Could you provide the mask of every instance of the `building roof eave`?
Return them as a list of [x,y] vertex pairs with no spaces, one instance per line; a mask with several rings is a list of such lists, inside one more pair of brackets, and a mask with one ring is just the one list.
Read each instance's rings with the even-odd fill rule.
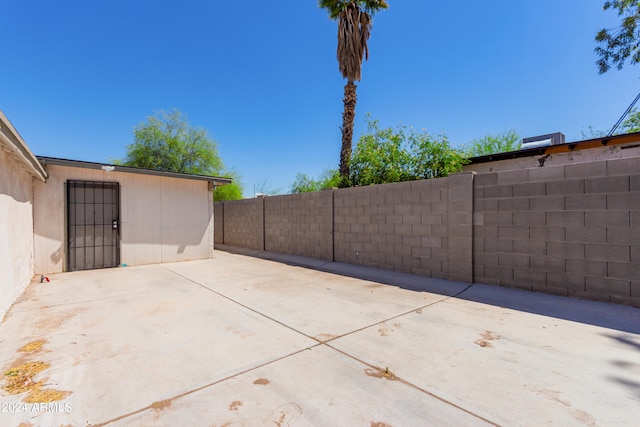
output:
[[616,145],[640,142],[640,132],[591,139],[546,146],[533,148],[474,157],[470,158],[470,164],[476,164],[510,159],[545,155],[594,148],[611,145]]
[[119,172],[168,177],[183,179],[197,180],[209,182],[214,186],[220,186],[230,184],[234,181],[230,178],[209,176],[172,172],[118,165],[106,163],[102,163],[83,161],[57,158],[41,156],[36,156],[42,166],[51,165],[82,168],[87,169],[102,170],[112,172]]
[[0,144],[5,152],[6,152],[19,163],[35,178],[45,182],[47,178],[47,173],[36,157],[31,151],[23,139],[0,109]]

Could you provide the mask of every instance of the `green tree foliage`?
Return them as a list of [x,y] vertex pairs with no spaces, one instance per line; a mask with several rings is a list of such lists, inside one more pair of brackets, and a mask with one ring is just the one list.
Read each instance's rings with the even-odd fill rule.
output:
[[372,29],[372,16],[379,10],[388,8],[387,0],[318,0],[319,7],[327,10],[331,19],[338,20],[338,37],[337,58],[340,72],[347,82],[344,88],[342,138],[339,169],[341,179],[340,186],[348,186],[350,158],[352,153],[352,147],[353,131],[357,98],[355,82],[360,81],[361,77],[361,68],[363,59],[368,59],[368,47],[367,43]]
[[352,157],[350,166],[351,174],[350,178],[353,185],[365,185],[444,177],[452,173],[460,171],[467,160],[463,153],[451,147],[450,143],[444,135],[436,136],[429,135],[425,130],[419,132],[414,129],[403,126],[396,129],[388,128],[381,129],[378,125],[378,121],[368,119],[368,132],[360,137]]
[[640,111],[636,109],[633,109],[622,124],[620,128],[620,134],[632,133],[636,132],[640,132]]
[[322,172],[318,178],[314,178],[302,173],[298,173],[294,182],[291,187],[291,194],[319,191],[326,188],[338,187],[340,183],[340,175],[338,169],[327,169]]
[[602,138],[606,136],[607,132],[595,129],[594,127],[590,125],[587,130],[581,129],[581,136],[583,140]]
[[640,62],[640,0],[613,0],[604,2],[604,10],[612,9],[617,11],[621,19],[621,24],[617,27],[613,29],[603,29],[598,32],[595,39],[600,45],[595,50],[596,54],[600,57],[596,63],[598,66],[600,74],[607,72],[611,67],[615,67],[619,70],[623,68],[625,61],[630,58],[630,64],[636,64]]
[[176,109],[166,111],[159,111],[156,116],[148,117],[146,121],[137,125],[134,130],[134,142],[127,147],[127,157],[119,163],[123,165],[172,172],[234,178],[234,183],[217,189],[214,195],[214,200],[237,199],[242,198],[242,188],[239,182],[235,180],[237,173],[226,170],[218,152],[216,142],[209,137],[205,129],[190,127],[186,115]]
[[243,194],[242,177],[235,169],[223,169],[219,174],[215,174],[215,176],[221,176],[230,178],[234,181],[230,184],[217,187],[214,191],[214,201],[233,200],[239,200],[243,198]]
[[508,130],[498,134],[488,134],[481,138],[473,140],[470,147],[466,150],[469,157],[474,157],[506,152],[516,151],[520,149],[522,144],[519,134],[514,130]]
[[[640,132],[640,110],[636,109],[633,109],[622,123],[615,132],[614,135],[618,135],[637,132]],[[583,139],[593,139],[606,137],[608,134],[608,132],[594,129],[592,126],[588,126],[588,133],[583,130],[581,132]]]
[[222,170],[223,164],[217,152],[216,143],[208,137],[206,130],[189,126],[186,116],[176,109],[168,111],[159,111],[155,117],[148,117],[146,121],[137,125],[134,130],[135,141],[127,147],[127,156],[124,162],[127,165],[157,170],[204,175],[211,175]]

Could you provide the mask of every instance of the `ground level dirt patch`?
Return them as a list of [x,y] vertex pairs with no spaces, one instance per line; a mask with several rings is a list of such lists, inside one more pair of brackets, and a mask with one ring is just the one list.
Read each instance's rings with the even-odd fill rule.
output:
[[34,387],[24,401],[28,403],[48,403],[62,400],[72,393],[68,391],[63,391],[52,389],[41,389],[39,384],[38,386]]
[[22,401],[29,403],[48,403],[61,400],[70,394],[70,392],[51,389],[42,389],[42,382],[35,382],[34,377],[41,372],[50,367],[48,363],[38,361],[34,362],[30,362],[10,368],[4,375],[5,385],[1,388],[11,394],[29,393]]
[[19,352],[30,353],[34,353],[39,352],[42,348],[42,347],[47,341],[43,339],[41,339],[29,343],[25,345],[18,350]]
[[32,391],[37,386],[42,385],[39,383],[34,381],[34,377],[39,373],[50,367],[49,364],[42,362],[31,362],[12,367],[4,373],[5,384],[2,388],[11,394],[17,394]]
[[[17,363],[3,374],[5,383],[1,388],[11,394],[29,393],[23,400],[25,403],[48,403],[61,400],[68,396],[71,392],[52,389],[42,389],[43,382],[34,379],[37,375],[50,367],[50,364],[42,361],[32,361],[20,364],[17,364],[27,356],[22,355],[15,363]],[[42,339],[28,343],[17,351],[21,353],[33,354],[41,351],[47,340]]]

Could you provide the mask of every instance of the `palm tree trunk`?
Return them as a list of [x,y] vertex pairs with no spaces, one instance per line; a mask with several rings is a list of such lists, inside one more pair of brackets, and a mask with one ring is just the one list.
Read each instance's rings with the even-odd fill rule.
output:
[[356,85],[350,79],[344,88],[344,97],[343,101],[344,105],[343,120],[343,124],[341,128],[342,134],[342,145],[341,149],[339,170],[341,179],[341,186],[349,186],[349,181],[350,169],[349,165],[352,151],[352,144],[356,101],[357,103]]

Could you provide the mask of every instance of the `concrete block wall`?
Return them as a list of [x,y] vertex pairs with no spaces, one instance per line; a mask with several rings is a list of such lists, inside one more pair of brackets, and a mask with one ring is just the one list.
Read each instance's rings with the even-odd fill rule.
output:
[[335,261],[407,272],[433,277],[449,278],[448,231],[448,209],[449,191],[447,179],[435,179],[335,190]]
[[219,202],[214,205],[223,211],[222,224],[222,233],[215,234],[215,243],[223,243],[228,245],[255,249],[264,250],[264,198],[260,198]]
[[448,191],[449,195],[448,204],[448,246],[449,270],[448,279],[465,282],[472,282],[474,273],[473,268],[473,203],[474,183],[476,174],[472,172],[453,174],[447,178]]
[[640,157],[484,173],[465,172],[438,179],[343,189],[232,202],[216,203],[216,224],[223,223],[223,232],[216,226],[216,242],[276,252],[300,255],[465,282],[475,282],[609,302],[640,306]]
[[640,306],[640,158],[629,158],[586,163],[553,166],[480,174],[476,176],[474,196],[474,269],[476,282],[519,288],[535,291]]
[[265,247],[267,251],[313,257],[328,260],[333,260],[333,243],[332,236],[333,230],[332,217],[333,213],[332,204],[333,195],[330,189],[325,191],[264,198]]
[[224,201],[219,203],[214,203],[214,243],[222,243],[224,240]]
[[215,203],[216,243],[312,257],[454,280],[471,282],[473,278],[472,261],[473,181],[474,173],[468,172],[447,178],[343,189],[328,189],[320,192]]

